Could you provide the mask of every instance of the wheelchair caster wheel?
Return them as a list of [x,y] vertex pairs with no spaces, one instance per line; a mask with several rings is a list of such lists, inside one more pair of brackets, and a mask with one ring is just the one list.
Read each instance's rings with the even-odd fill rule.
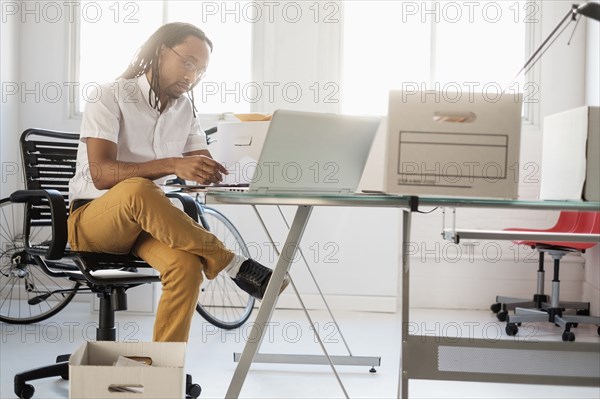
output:
[[19,388],[21,389],[17,389],[15,393],[17,394],[19,398],[24,399],[30,399],[33,397],[35,390],[33,386],[29,384],[24,384],[24,385]]
[[490,310],[494,313],[498,313],[501,309],[501,304],[499,303],[495,303],[490,306]]
[[565,342],[571,342],[575,341],[575,335],[574,333],[569,331],[565,331],[562,335],[562,341]]
[[496,316],[499,321],[503,322],[507,320],[508,312],[504,311],[501,311],[497,313]]
[[508,323],[505,329],[507,335],[512,336],[516,335],[518,333],[518,329],[517,325],[513,323]]

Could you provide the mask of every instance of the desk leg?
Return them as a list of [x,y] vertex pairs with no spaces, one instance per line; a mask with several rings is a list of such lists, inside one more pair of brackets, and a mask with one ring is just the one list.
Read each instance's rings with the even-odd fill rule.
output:
[[253,359],[259,348],[265,333],[267,324],[269,322],[277,301],[279,291],[285,276],[289,269],[297,251],[311,212],[313,206],[299,206],[297,210],[291,227],[289,231],[283,248],[282,253],[279,257],[263,299],[256,318],[248,337],[256,337],[246,343],[239,362],[237,366],[226,394],[226,398],[238,398],[247,374]]
[[402,223],[402,245],[401,249],[402,253],[402,289],[401,320],[402,324],[401,331],[401,355],[398,386],[398,398],[408,399],[408,386],[409,380],[407,372],[409,368],[409,345],[408,341],[409,311],[410,306],[409,301],[410,272],[409,257],[409,250],[411,223],[411,219],[412,215],[410,210],[403,210]]

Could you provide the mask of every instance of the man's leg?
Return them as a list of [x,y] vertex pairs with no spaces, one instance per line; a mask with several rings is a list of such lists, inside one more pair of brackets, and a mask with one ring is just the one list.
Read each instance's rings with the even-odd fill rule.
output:
[[132,253],[143,259],[159,271],[162,284],[162,295],[160,300],[154,325],[153,342],[187,342],[192,319],[198,299],[199,289],[202,282],[202,264],[199,257],[189,253],[171,248],[157,240],[147,233],[142,231],[133,247]]
[[141,232],[145,231],[169,248],[193,254],[200,258],[204,267],[204,273],[208,279],[214,279],[235,257],[214,235],[206,230],[186,214],[172,204],[161,189],[148,179],[132,178],[120,182],[102,196],[76,210],[69,218],[69,240],[74,250],[123,254],[129,252]]

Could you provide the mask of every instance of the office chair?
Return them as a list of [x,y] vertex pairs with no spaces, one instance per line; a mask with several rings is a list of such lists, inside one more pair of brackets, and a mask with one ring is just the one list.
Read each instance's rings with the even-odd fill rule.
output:
[[[575,302],[560,302],[560,281],[559,277],[560,267],[560,261],[563,256],[571,252],[583,253],[588,249],[596,245],[595,243],[562,242],[529,242],[525,241],[524,245],[534,246],[541,254],[547,253],[554,259],[554,267],[550,303],[544,302],[541,308],[528,308],[516,307],[513,315],[507,315],[506,333],[512,336],[518,334],[518,324],[525,322],[532,322],[547,321],[555,324],[563,328],[562,340],[571,342],[575,340],[575,334],[570,330],[580,323],[600,325],[600,317],[589,316],[589,303]],[[576,225],[568,232],[586,234],[600,234],[600,212],[578,212]],[[563,314],[566,308],[576,309],[576,314]],[[600,336],[600,326],[596,331]]]
[[[496,315],[499,321],[505,321],[509,311],[518,307],[542,309],[549,307],[550,297],[544,293],[545,280],[544,259],[544,251],[539,251],[536,290],[531,299],[503,296],[500,295],[496,296],[496,302],[489,307]],[[567,211],[562,211],[555,225],[547,229],[535,229],[513,228],[503,229],[506,231],[548,232],[573,232],[577,224],[579,217],[579,212]],[[560,307],[572,309],[589,309],[589,304],[578,302],[562,302]],[[520,241],[513,241],[514,244],[536,248],[536,242],[519,240]]]
[[[13,192],[10,196],[10,203],[23,205],[23,246],[12,255],[12,269],[26,287],[29,306],[36,306],[54,296],[71,294],[63,291],[86,290],[94,293],[100,298],[99,321],[96,336],[96,340],[116,341],[115,312],[127,309],[126,290],[143,284],[159,282],[159,276],[138,273],[138,268],[150,268],[148,264],[133,255],[119,255],[77,252],[70,250],[67,241],[67,220],[69,207],[68,192],[69,181],[75,173],[76,159],[79,136],[75,134],[28,128],[22,135],[20,141],[24,169],[26,189]],[[68,362],[70,355],[60,355],[54,364],[16,374],[14,378],[14,392],[19,398],[30,399],[36,390],[27,381],[56,376],[69,379]],[[74,282],[71,289],[61,289],[33,297],[28,294],[39,292],[41,287],[36,288],[33,273],[35,268],[54,278],[63,278]],[[169,193],[168,195],[181,201],[184,211],[197,221],[197,209],[193,198],[180,193]],[[201,391],[200,386],[192,383],[191,376],[186,375],[186,394],[188,398],[197,398]],[[41,241],[33,232],[42,225],[51,231],[51,237]]]

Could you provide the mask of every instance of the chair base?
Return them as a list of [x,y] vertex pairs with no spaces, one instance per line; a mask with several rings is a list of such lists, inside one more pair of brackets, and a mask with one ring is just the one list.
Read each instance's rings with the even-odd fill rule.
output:
[[34,387],[30,384],[27,384],[27,382],[40,379],[52,377],[60,377],[68,381],[69,369],[68,361],[58,361],[63,359],[65,355],[58,357],[56,364],[46,366],[29,370],[15,375],[14,380],[14,391],[17,397],[24,399],[30,399],[33,395],[35,391]]
[[[548,322],[553,323],[564,329],[562,336],[562,340],[571,342],[575,341],[575,334],[570,330],[581,324],[589,324],[600,325],[600,317],[593,316],[589,316],[589,310],[581,312],[585,314],[565,315],[562,308],[548,308],[543,310],[524,308],[516,308],[514,315],[507,316],[507,325],[505,330],[508,335],[513,336],[518,333],[518,324],[530,322]],[[597,331],[600,336],[600,327]]]
[[[574,249],[549,247],[549,248],[537,246],[539,253],[539,259],[537,277],[537,292],[533,297],[532,301],[526,299],[500,296],[496,297],[496,303],[491,306],[491,310],[496,313],[498,320],[507,322],[505,330],[510,337],[518,334],[518,326],[524,322],[548,322],[553,323],[563,328],[562,340],[571,342],[575,340],[575,334],[571,331],[571,327],[577,327],[579,323],[600,325],[600,317],[590,317],[590,302],[560,301],[560,283],[559,274],[561,258],[568,253],[575,251]],[[547,251],[553,259],[554,267],[551,296],[544,295],[544,255]],[[562,313],[568,309],[577,310],[575,315]],[[514,315],[508,315],[508,310],[514,310]],[[597,331],[600,336],[600,326]]]
[[[509,311],[514,311],[517,309],[526,309],[545,311],[552,307],[551,298],[547,295],[534,294],[533,299],[529,300],[524,298],[520,298],[500,296],[496,296],[496,302],[489,307],[496,315],[497,319],[500,321],[507,321]],[[557,306],[564,311],[568,309],[572,309],[578,312],[589,312],[590,306],[590,302],[560,301]]]

